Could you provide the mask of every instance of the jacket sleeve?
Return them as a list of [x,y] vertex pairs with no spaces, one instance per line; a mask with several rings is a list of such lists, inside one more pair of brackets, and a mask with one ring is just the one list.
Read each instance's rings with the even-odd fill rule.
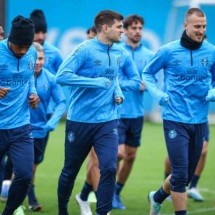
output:
[[56,80],[53,79],[51,86],[51,97],[53,100],[56,106],[55,107],[54,112],[52,116],[48,121],[44,129],[46,132],[51,131],[53,131],[57,126],[59,122],[59,121],[65,112],[66,110],[66,102],[64,94],[62,89],[61,86],[56,83]]
[[138,71],[136,66],[129,53],[127,55],[124,51],[123,54],[125,56],[122,56],[124,59],[122,63],[124,64],[120,67],[120,70],[122,71],[119,72],[120,86],[122,90],[134,90],[139,91],[141,87],[141,79]]
[[117,77],[116,82],[114,93],[114,98],[116,98],[121,97],[123,100],[124,102],[124,96],[120,87],[118,78]]
[[167,54],[164,49],[160,49],[152,58],[148,64],[147,64],[142,73],[142,78],[147,90],[148,90],[151,95],[160,103],[161,101],[167,97],[167,94],[159,89],[157,86],[156,81],[157,83],[155,76],[159,71],[165,67],[165,59]]
[[90,88],[95,88],[108,89],[108,85],[109,81],[107,78],[103,77],[92,78],[88,77],[81,76],[77,74],[78,71],[84,63],[87,63],[87,58],[85,48],[83,44],[82,44],[77,47],[61,65],[56,75],[57,81],[58,84],[64,85],[81,87]]
[[32,73],[31,77],[29,81],[29,96],[32,94],[37,94],[37,92],[35,86],[34,74]]

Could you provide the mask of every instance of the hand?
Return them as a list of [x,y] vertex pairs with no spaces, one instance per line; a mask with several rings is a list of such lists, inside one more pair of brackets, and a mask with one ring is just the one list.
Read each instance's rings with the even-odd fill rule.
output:
[[141,86],[140,91],[144,91],[146,87],[145,86],[144,82],[141,82]]
[[124,100],[120,97],[116,97],[115,100],[115,101],[118,105],[122,103],[123,101]]
[[55,129],[47,125],[45,125],[43,129],[45,132],[55,131],[53,130]]
[[169,99],[169,96],[166,94],[164,94],[161,98],[159,102],[159,105],[164,106],[168,103]]
[[7,95],[9,90],[11,89],[9,88],[4,88],[0,87],[0,99]]
[[210,101],[215,102],[215,89],[213,89],[215,88],[211,89],[208,91],[208,95],[206,97],[206,101]]
[[35,94],[31,94],[29,97],[29,106],[34,109],[37,108],[40,101],[40,100],[39,96]]

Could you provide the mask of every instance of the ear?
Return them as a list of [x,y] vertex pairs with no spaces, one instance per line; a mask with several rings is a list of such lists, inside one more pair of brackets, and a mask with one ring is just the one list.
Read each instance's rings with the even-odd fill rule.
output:
[[184,29],[186,29],[188,24],[186,23],[188,22],[184,22],[183,26],[184,24]]
[[107,24],[104,24],[103,27],[102,27],[104,32],[107,32],[109,27],[108,26]]

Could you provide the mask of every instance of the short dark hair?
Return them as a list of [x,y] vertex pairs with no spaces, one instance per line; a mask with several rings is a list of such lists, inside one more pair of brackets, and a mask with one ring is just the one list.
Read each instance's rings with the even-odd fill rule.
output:
[[125,29],[126,28],[127,30],[128,26],[132,25],[133,21],[135,23],[140,22],[143,26],[145,22],[144,21],[143,17],[140,16],[136,14],[132,14],[132,15],[126,17],[123,23]]
[[188,9],[185,15],[185,20],[188,20],[189,17],[194,14],[200,17],[205,17],[205,13],[199,8],[191,8],[189,9]]
[[93,27],[88,28],[86,32],[88,35],[91,31],[96,34],[97,34],[97,32],[95,26],[91,26]]
[[112,26],[114,24],[115,20],[123,20],[124,17],[120,14],[114,11],[110,10],[102,10],[104,11],[100,11],[96,16],[94,20],[94,25],[98,33],[99,32],[100,32],[102,28],[102,25],[107,24],[108,26]]

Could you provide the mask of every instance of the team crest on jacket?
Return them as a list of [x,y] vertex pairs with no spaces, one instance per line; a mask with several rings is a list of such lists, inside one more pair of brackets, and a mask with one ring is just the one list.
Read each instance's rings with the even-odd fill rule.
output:
[[168,134],[168,135],[170,139],[174,139],[177,135],[177,132],[174,130],[170,130]]
[[34,68],[34,64],[31,60],[28,64],[28,68],[29,70],[33,70]]
[[0,70],[7,70],[8,69],[8,65],[6,64],[0,64]]
[[174,63],[174,65],[178,66],[179,64],[180,66],[181,62],[180,60],[176,60],[172,63]]
[[202,60],[201,58],[201,63],[203,66],[207,66],[208,64],[208,59],[207,58],[203,58]]
[[69,132],[67,138],[69,142],[73,142],[74,140],[74,133],[73,132]]

